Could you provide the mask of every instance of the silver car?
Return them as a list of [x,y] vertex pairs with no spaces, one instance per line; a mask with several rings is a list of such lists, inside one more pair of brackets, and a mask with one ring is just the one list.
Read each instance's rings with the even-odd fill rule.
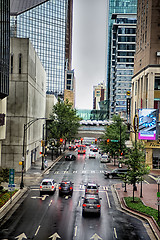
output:
[[82,216],[86,216],[86,214],[93,213],[93,214],[97,214],[99,217],[101,213],[101,201],[100,203],[101,197],[100,199],[98,195],[91,195],[87,194],[89,195],[85,195],[85,197],[83,197],[84,201],[83,199],[82,210]]
[[93,182],[88,182],[85,186],[85,194],[93,194],[91,195],[96,194],[97,195],[99,191],[99,185],[97,183]]
[[54,193],[56,190],[56,186],[57,186],[56,182],[52,179],[43,179],[40,185],[40,196],[44,194],[42,193]]

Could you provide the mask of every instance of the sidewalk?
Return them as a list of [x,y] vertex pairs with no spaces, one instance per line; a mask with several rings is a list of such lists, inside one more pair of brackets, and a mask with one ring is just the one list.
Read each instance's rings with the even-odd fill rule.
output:
[[[113,186],[116,192],[118,198],[122,209],[132,214],[140,217],[148,221],[149,224],[156,238],[156,239],[160,239],[160,229],[157,224],[154,220],[153,218],[141,213],[135,211],[128,208],[125,203],[124,198],[125,197],[132,197],[133,195],[133,189],[132,185],[127,185],[126,188],[127,192],[124,192],[124,187],[122,187],[122,183],[120,183]],[[153,184],[148,184],[148,183],[144,181],[142,185],[142,197],[141,199],[144,204],[145,205],[155,209],[158,210],[157,201],[157,197],[158,187],[157,180],[159,176],[160,178],[160,170],[151,170],[149,176],[151,179],[152,177]],[[137,184],[137,191],[134,192],[135,196],[140,198],[141,184]],[[107,164],[107,166],[109,169],[113,169],[118,168],[118,164],[117,161],[115,166],[113,163],[114,162]]]

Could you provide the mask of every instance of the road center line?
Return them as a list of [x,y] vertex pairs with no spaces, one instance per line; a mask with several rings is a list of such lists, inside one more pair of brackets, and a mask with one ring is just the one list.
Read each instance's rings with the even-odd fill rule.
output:
[[41,226],[39,225],[35,234],[35,237],[37,235]]
[[76,238],[77,234],[77,225],[75,228],[75,233],[74,235]]
[[49,204],[50,207],[52,203],[52,199]]
[[111,208],[111,207],[108,195],[107,191],[106,190],[106,195],[108,203],[109,208]]
[[116,228],[114,228],[114,234],[116,239],[117,239],[117,235]]

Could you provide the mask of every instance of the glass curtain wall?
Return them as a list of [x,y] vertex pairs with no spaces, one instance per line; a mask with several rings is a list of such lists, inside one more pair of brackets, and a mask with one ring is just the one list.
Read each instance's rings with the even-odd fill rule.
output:
[[111,41],[112,31],[112,27],[114,20],[112,20],[112,14],[115,13],[137,13],[137,0],[109,0],[108,13],[108,36],[107,45],[107,49],[106,74],[107,81],[106,85],[107,89],[107,100],[111,101],[110,100],[110,83],[111,65]]
[[9,65],[10,47],[10,27],[9,29],[10,23],[10,1],[8,0],[1,0],[0,3],[0,99],[2,99],[9,95]]
[[67,12],[68,4],[68,0],[50,0],[27,11],[16,16],[11,16],[11,36],[15,36],[23,38],[29,38],[33,45],[45,69],[47,74],[46,91],[49,94],[55,94],[55,96],[59,96],[64,94],[65,74],[65,47],[66,25]]

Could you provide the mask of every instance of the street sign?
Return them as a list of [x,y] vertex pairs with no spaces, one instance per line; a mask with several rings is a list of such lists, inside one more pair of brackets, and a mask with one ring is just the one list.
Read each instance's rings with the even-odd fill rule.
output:
[[[157,192],[157,197],[160,198],[160,192]],[[160,199],[159,198],[159,200],[160,200]]]
[[9,184],[14,184],[14,171],[16,170],[12,169],[9,169]]
[[8,191],[14,191],[15,189],[15,184],[9,184],[8,187]]

